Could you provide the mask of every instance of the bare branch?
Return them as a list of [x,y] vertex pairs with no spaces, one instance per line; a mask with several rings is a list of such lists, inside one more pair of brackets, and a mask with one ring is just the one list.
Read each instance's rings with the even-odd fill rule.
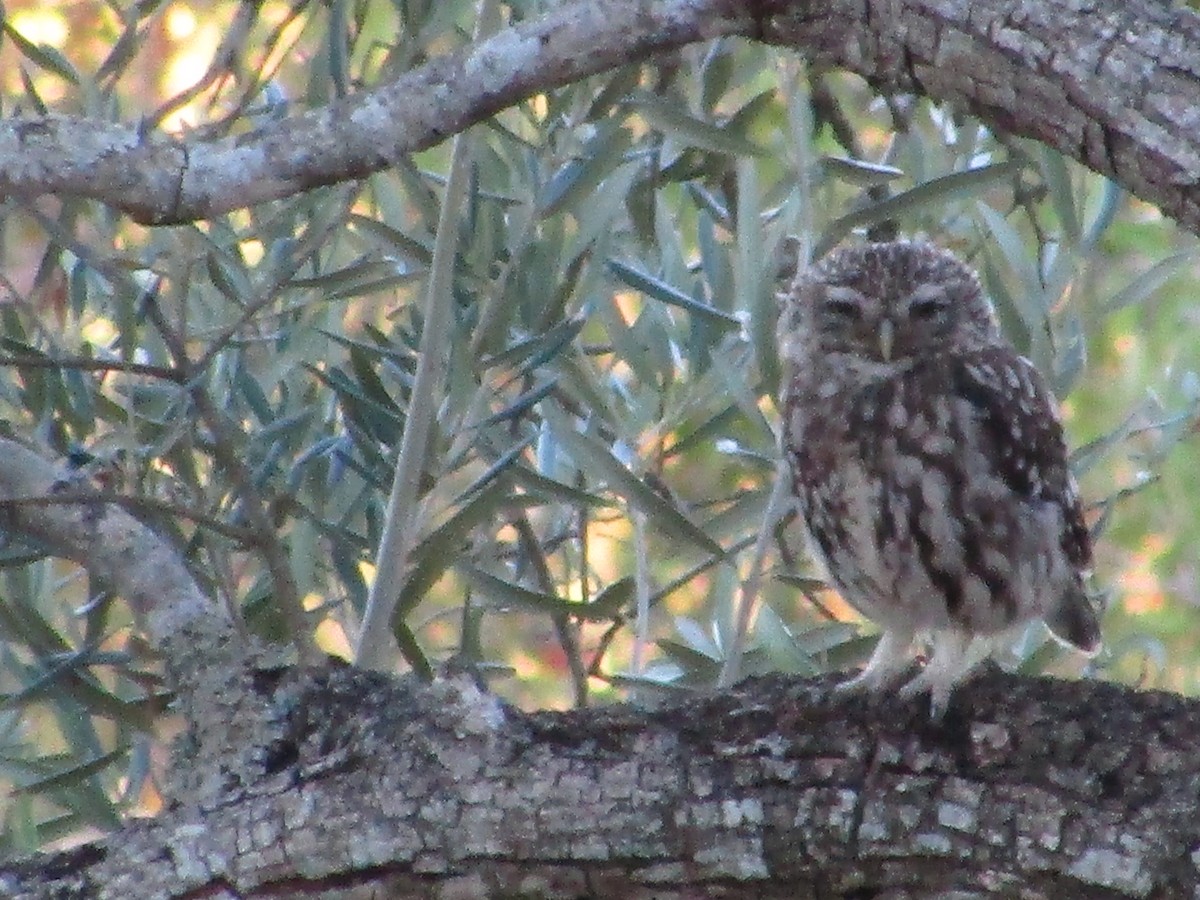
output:
[[657,51],[724,34],[749,33],[754,27],[749,5],[729,0],[646,2],[642,0],[597,0],[559,4],[549,15],[432,61],[388,84],[298,116],[265,124],[246,134],[209,142],[143,134],[139,127],[62,116],[16,117],[0,122],[0,195],[32,196],[47,193],[99,199],[148,224],[169,224],[195,220],[380,171],[404,154],[432,146],[532,94],[648,56]]
[[380,171],[404,154],[429,147],[534,93],[694,42],[724,35],[744,35],[792,47],[812,61],[856,72],[882,89],[915,92],[963,106],[999,130],[1040,140],[1125,185],[1194,231],[1200,224],[1200,16],[1177,4],[1154,3],[987,0],[954,4],[929,0],[836,0],[746,3],[721,0],[576,0],[556,5],[550,13],[424,65],[377,89],[229,138],[204,142],[147,134],[137,127],[62,116],[13,117],[0,123],[0,195],[32,196],[49,192],[100,199],[143,222],[161,224],[193,220]]

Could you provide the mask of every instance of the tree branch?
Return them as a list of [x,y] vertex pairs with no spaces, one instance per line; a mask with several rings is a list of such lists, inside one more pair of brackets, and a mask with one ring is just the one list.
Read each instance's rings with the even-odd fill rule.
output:
[[1017,895],[1030,898],[1190,897],[1200,881],[1194,849],[1200,842],[1194,803],[1200,778],[1200,703],[1172,695],[1138,692],[1110,685],[1012,677],[991,671],[963,688],[943,725],[930,724],[922,703],[894,703],[885,711],[829,698],[828,680],[758,679],[729,692],[649,713],[621,707],[570,713],[521,714],[462,681],[398,682],[362,670],[261,672],[252,679],[262,708],[274,710],[276,738],[257,752],[258,778],[207,804],[169,810],[110,839],[48,859],[0,868],[0,888],[8,897],[125,896],[452,896],[792,897],[868,896],[914,884],[914,897]]
[[750,5],[730,0],[647,2],[640,0],[594,0],[559,4],[548,15],[432,61],[380,87],[282,121],[267,123],[248,133],[213,141],[191,141],[141,133],[138,127],[60,116],[18,117],[0,122],[0,195],[30,197],[47,192],[102,200],[146,224],[168,224],[195,220],[384,170],[402,155],[432,146],[534,93],[710,36],[752,32]]
[[1080,3],[1075,0],[976,0],[958,5],[935,0],[837,0],[831,3],[791,4],[765,24],[764,40],[795,47],[812,62],[850,69],[882,90],[918,93],[965,109],[1000,132],[1035,139],[1109,177],[1195,232],[1200,224],[1200,15],[1176,3],[1160,2],[1130,4],[1117,0]]
[[89,500],[64,505],[34,502],[61,492],[78,493],[79,486],[68,471],[61,470],[15,441],[0,438],[0,531],[10,536],[19,535],[44,545],[54,555],[75,561],[128,600],[135,611],[144,617],[150,637],[160,644],[196,620],[214,617],[219,611],[204,596],[174,549],[138,520],[114,504]]
[[[0,892],[15,897],[237,895],[501,894],[658,896],[831,896],[914,885],[913,896],[1019,891],[1028,897],[1190,896],[1198,888],[1200,703],[1099,684],[1072,684],[989,675],[964,688],[946,725],[929,725],[920,706],[898,704],[883,713],[827,700],[826,683],[772,679],[652,714],[624,708],[525,716],[455,682],[420,687],[359,671],[265,671],[253,646],[237,641],[170,548],[115,505],[11,503],[54,494],[62,473],[16,442],[0,440],[0,526],[85,565],[145,615],[150,636],[164,648],[187,726],[171,806],[159,817],[72,852],[0,868]],[[0,120],[0,197],[48,194],[97,198],[148,224],[188,221],[369,174],[535,93],[696,41],[734,33],[795,48],[814,63],[853,70],[884,90],[916,92],[959,105],[1002,131],[1041,140],[1120,182],[1194,231],[1200,220],[1200,17],[1166,3],[1083,0],[807,0],[577,0],[344,101],[219,141],[188,140],[143,133],[134,127],[54,115]]]
[[371,91],[228,138],[206,141],[142,133],[138,127],[63,116],[16,117],[0,122],[0,195],[30,197],[46,192],[99,199],[148,224],[187,222],[380,171],[403,155],[431,146],[535,93],[684,45],[725,35],[741,35],[791,47],[815,63],[846,68],[883,89],[915,92],[962,106],[998,130],[1039,140],[1115,179],[1194,231],[1200,224],[1200,16],[1168,2],[979,0],[956,4],[927,0],[656,0],[577,0],[558,4],[546,15],[439,58]]

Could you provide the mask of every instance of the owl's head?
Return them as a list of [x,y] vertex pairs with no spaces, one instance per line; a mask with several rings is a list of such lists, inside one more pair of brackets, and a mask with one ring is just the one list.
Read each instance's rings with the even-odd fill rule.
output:
[[833,251],[797,278],[789,302],[796,304],[787,317],[789,329],[798,329],[808,354],[833,355],[888,366],[902,365],[951,348],[995,341],[998,333],[995,316],[974,272],[951,253],[924,242],[897,241],[849,246]]

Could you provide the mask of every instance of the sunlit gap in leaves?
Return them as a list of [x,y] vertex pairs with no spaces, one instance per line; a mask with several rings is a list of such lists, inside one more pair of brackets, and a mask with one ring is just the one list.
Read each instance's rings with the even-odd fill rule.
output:
[[1147,615],[1161,612],[1165,605],[1165,593],[1159,575],[1162,558],[1169,548],[1170,540],[1163,534],[1149,534],[1144,538],[1141,548],[1131,556],[1119,577],[1120,592],[1125,610],[1132,615]]

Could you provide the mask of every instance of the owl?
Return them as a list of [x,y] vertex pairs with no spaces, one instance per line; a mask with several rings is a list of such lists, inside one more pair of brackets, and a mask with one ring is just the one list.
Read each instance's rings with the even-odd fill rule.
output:
[[781,296],[780,349],[786,368],[782,399],[784,446],[797,500],[817,555],[843,598],[883,630],[866,667],[840,689],[886,691],[912,670],[918,646],[926,649],[926,663],[899,691],[905,697],[928,693],[934,718],[943,715],[955,686],[991,652],[1034,620],[1042,619],[1056,637],[1091,655],[1100,648],[1099,621],[1083,585],[1093,554],[1053,397],[1039,373],[1003,336],[975,273],[951,253],[924,242],[897,241],[850,246],[833,252],[796,278]]

